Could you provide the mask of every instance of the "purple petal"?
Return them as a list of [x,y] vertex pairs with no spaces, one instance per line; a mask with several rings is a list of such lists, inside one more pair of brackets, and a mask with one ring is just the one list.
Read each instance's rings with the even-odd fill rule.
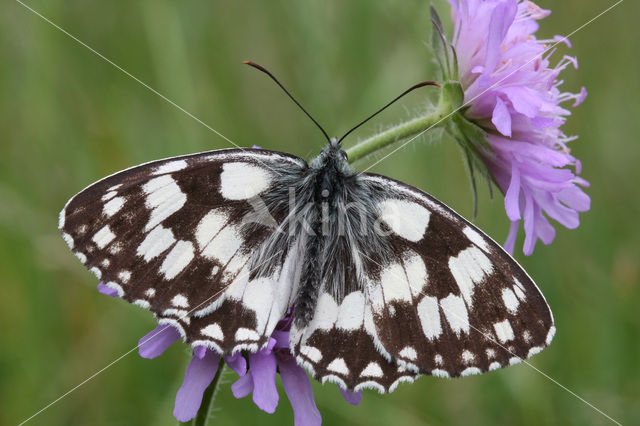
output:
[[201,404],[204,391],[211,383],[216,373],[218,366],[218,355],[209,349],[201,360],[198,356],[193,356],[186,372],[184,381],[177,394],[175,402],[174,415],[177,419],[183,422],[187,421],[195,417]]
[[588,93],[585,87],[582,87],[580,92],[576,97],[576,99],[573,105],[573,107],[576,107],[583,103],[586,98],[588,95]]
[[316,426],[322,423],[321,415],[315,403],[312,390],[311,385],[305,371],[297,365],[293,357],[282,357],[278,362],[281,377],[284,389],[288,397],[294,412],[294,416],[295,426]]
[[266,354],[262,351],[257,353],[249,353],[249,359],[250,371],[253,378],[254,389],[253,392],[253,399],[255,403],[259,408],[268,413],[274,413],[277,406],[279,398],[276,386],[276,360],[275,355],[270,353]]
[[486,48],[486,53],[484,66],[487,71],[481,78],[482,80],[480,83],[481,87],[488,87],[490,83],[487,75],[494,70],[498,62],[501,51],[501,45],[506,35],[509,28],[513,22],[517,11],[517,7],[515,2],[500,2],[493,10],[489,26],[489,31]]
[[254,388],[253,379],[251,374],[245,374],[238,379],[231,387],[232,392],[235,398],[239,399],[245,397],[251,393]]
[[102,294],[112,297],[118,297],[118,292],[117,290],[107,286],[100,282],[97,286],[97,290]]
[[511,116],[507,107],[500,97],[496,97],[496,104],[492,116],[492,122],[496,127],[497,130],[504,135],[510,137],[512,133],[511,122]]
[[341,388],[339,388],[341,393],[346,401],[350,404],[355,406],[359,405],[362,399],[362,391],[354,392],[348,390],[344,390]]
[[500,91],[508,97],[516,111],[530,118],[534,118],[539,112],[542,106],[542,103],[539,97],[540,95],[533,90],[523,86],[516,86],[512,87],[501,88]]
[[507,215],[511,221],[519,220],[521,216],[519,205],[520,189],[521,185],[520,178],[520,171],[515,161],[513,159],[511,170],[511,178],[509,186],[505,196],[505,208]]
[[274,348],[279,349],[284,349],[289,348],[289,332],[276,330],[272,333],[271,338],[272,338],[276,341]]
[[138,347],[139,355],[144,358],[151,359],[161,355],[167,348],[181,337],[179,331],[174,327],[168,324],[162,324],[164,325],[159,325],[152,331],[141,338],[138,343]]
[[586,194],[577,186],[573,186],[572,188],[562,190],[558,195],[558,199],[571,208],[579,212],[587,212],[590,208],[590,197]]
[[519,228],[520,221],[516,220],[511,222],[508,235],[504,245],[505,250],[509,253],[513,255],[518,232]]
[[225,361],[230,368],[240,376],[244,376],[247,371],[247,367],[246,360],[242,354],[238,352],[231,356],[225,357]]
[[203,359],[206,354],[207,350],[207,347],[205,346],[200,345],[195,347],[194,346],[193,353],[194,355],[201,359]]

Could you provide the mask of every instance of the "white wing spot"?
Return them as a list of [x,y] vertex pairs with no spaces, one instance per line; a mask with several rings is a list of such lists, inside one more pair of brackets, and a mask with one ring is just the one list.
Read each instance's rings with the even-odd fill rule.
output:
[[364,294],[360,291],[354,291],[346,296],[343,300],[338,311],[338,315],[335,327],[345,330],[356,330],[362,327],[364,320],[364,307],[365,301]]
[[147,196],[145,202],[146,207],[152,210],[150,216],[149,220],[144,229],[145,233],[149,231],[180,209],[186,202],[187,198],[175,181],[170,175],[164,175],[150,180],[143,186],[143,191]]
[[501,364],[498,362],[492,362],[489,366],[489,371],[492,371],[501,368]]
[[121,197],[116,197],[104,204],[103,208],[103,212],[106,217],[111,217],[121,209],[125,203],[125,198]]
[[103,201],[107,201],[116,196],[117,194],[117,192],[115,191],[110,191],[101,197],[102,202]]
[[481,374],[482,372],[479,368],[475,367],[468,367],[460,373],[461,376],[465,376]]
[[556,330],[555,326],[552,326],[549,331],[546,337],[545,342],[548,346],[551,342],[555,334]]
[[312,330],[320,329],[321,330],[327,331],[334,327],[335,322],[337,321],[339,308],[332,296],[327,293],[323,293],[319,296],[315,314],[308,328]]
[[461,332],[469,333],[469,326],[468,311],[462,298],[451,293],[447,297],[440,300],[440,305],[452,330],[459,336]]
[[201,329],[201,334],[212,338],[221,341],[225,338],[224,337],[221,327],[218,323],[212,323],[214,324],[210,324],[205,327]]
[[124,270],[119,272],[118,277],[123,283],[128,283],[129,280],[131,276],[131,273],[128,271]]
[[466,226],[463,231],[463,232],[472,243],[479,247],[486,252],[490,251],[485,238],[481,236],[478,232],[469,226]]
[[408,302],[412,302],[412,297],[409,286],[403,267],[398,263],[392,263],[384,268],[381,274],[381,278],[380,279],[384,294],[384,299],[387,304],[392,301],[396,300]]
[[235,339],[238,341],[248,340],[252,341],[256,341],[260,339],[260,336],[258,332],[254,330],[246,328],[240,328],[236,331],[235,335]]
[[524,292],[524,288],[517,278],[513,278],[515,284],[513,288],[514,291],[517,296],[521,301],[525,301],[526,296]]
[[522,362],[522,359],[518,357],[512,357],[511,359],[510,357],[509,363],[510,365],[514,365],[518,364]]
[[423,331],[423,332],[428,339],[433,340],[442,334],[442,329],[440,319],[440,314],[438,305],[438,301],[436,297],[425,296],[419,303],[417,307],[417,311]]
[[468,364],[474,361],[476,357],[475,356],[473,353],[467,350],[464,350],[461,355],[463,362],[467,363]]
[[145,309],[149,309],[150,305],[151,304],[147,301],[143,299],[137,299],[132,303]]
[[122,249],[122,244],[119,242],[117,242],[113,244],[108,248],[108,252],[113,255],[117,255]]
[[228,214],[221,209],[213,209],[203,217],[197,225],[195,234],[197,243],[200,248],[204,248],[220,231],[225,226],[229,220]]
[[416,298],[420,295],[428,283],[428,276],[425,264],[421,256],[412,251],[408,251],[403,259],[404,267],[408,280],[409,285],[412,295]]
[[105,258],[105,259],[102,260],[101,265],[102,267],[106,269],[107,268],[110,266],[110,260]]
[[117,292],[118,297],[123,297],[125,293],[122,287],[118,284],[112,281],[105,283],[105,287],[106,286],[110,288],[113,289]]
[[202,250],[201,254],[206,258],[217,260],[223,265],[227,264],[242,245],[243,241],[239,232],[234,226],[228,225],[221,230]]
[[509,288],[503,288],[502,293],[502,299],[505,306],[510,313],[514,314],[518,311],[519,301],[514,292]]
[[514,333],[509,321],[506,319],[505,321],[499,322],[494,323],[494,328],[497,336],[500,342],[504,343],[513,339],[514,337]]
[[539,353],[543,350],[543,348],[538,346],[534,347],[532,347],[528,352],[527,358],[528,357],[530,357]]
[[440,369],[435,369],[431,371],[431,375],[435,377],[448,378],[450,377],[449,373],[447,371]]
[[187,241],[178,241],[171,251],[167,255],[160,268],[160,272],[169,280],[174,278],[187,267],[194,257],[194,248],[192,243]]
[[300,348],[300,353],[314,362],[318,363],[322,358],[322,354],[318,348],[311,346],[305,345]]
[[154,288],[150,288],[145,291],[145,295],[149,298],[150,298],[154,297],[156,292]]
[[386,223],[393,232],[403,238],[416,243],[422,239],[426,231],[430,217],[430,211],[419,204],[414,202],[396,199],[389,199],[379,203],[380,215],[380,219]]
[[74,252],[74,255],[79,259],[82,264],[85,264],[87,260],[86,256],[81,252]]
[[103,278],[102,277],[102,272],[96,267],[92,267],[91,269],[90,267],[90,272],[91,272],[99,279]]
[[190,306],[189,305],[187,297],[181,294],[178,294],[172,298],[171,302],[173,306],[181,308],[187,308]]
[[187,167],[187,162],[184,160],[178,160],[172,161],[164,164],[156,168],[152,175],[158,175],[162,174],[175,172],[183,169]]
[[370,362],[366,367],[360,374],[360,377],[383,377],[383,373],[382,369],[378,363],[376,362]]
[[486,349],[487,358],[491,359],[495,357],[495,350],[491,348],[487,348],[489,349]]
[[343,358],[336,358],[327,366],[327,370],[335,372],[341,374],[345,375],[345,376],[349,374],[349,370]]
[[474,285],[481,283],[487,275],[491,273],[493,269],[493,265],[486,255],[476,247],[471,247],[462,251],[455,257],[449,258],[449,268],[457,284],[464,299],[470,308],[473,304]]
[[138,247],[136,252],[138,256],[142,256],[146,262],[148,262],[162,253],[170,247],[176,242],[173,233],[170,229],[166,229],[161,226],[156,226],[146,237]]
[[108,225],[106,225],[97,232],[92,238],[93,242],[101,249],[105,247],[115,238],[115,234],[111,231]]
[[434,361],[436,365],[442,365],[443,363],[443,359],[442,355],[438,354],[437,353],[434,357]]
[[220,176],[220,191],[223,197],[230,200],[243,200],[251,198],[259,194],[265,190],[270,186],[271,174],[261,167],[242,162],[232,162],[223,164],[223,170]]
[[417,353],[415,349],[411,346],[405,346],[399,353],[400,357],[401,357],[414,361],[417,359]]
[[66,233],[62,233],[62,236],[65,242],[66,242],[70,249],[73,249],[75,244],[73,239],[70,235]]
[[66,205],[65,207],[59,214],[59,222],[58,227],[61,231],[62,230],[65,224],[66,214]]

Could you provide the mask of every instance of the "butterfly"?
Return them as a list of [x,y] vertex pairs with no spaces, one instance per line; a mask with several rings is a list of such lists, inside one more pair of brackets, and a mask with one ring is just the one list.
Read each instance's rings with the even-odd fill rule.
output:
[[149,162],[114,174],[96,182],[70,199],[60,214],[59,227],[70,249],[88,269],[126,301],[150,310],[161,323],[176,327],[188,345],[204,345],[225,356],[241,351],[256,351],[265,346],[279,321],[292,309],[293,321],[290,333],[290,350],[298,362],[317,380],[335,382],[348,391],[372,387],[383,393],[393,391],[399,383],[412,381],[418,376],[458,377],[481,373],[521,362],[549,345],[555,333],[553,317],[543,295],[520,265],[497,243],[446,205],[419,189],[387,177],[352,171],[340,139],[328,138],[327,146],[309,162],[290,154],[262,149],[223,149]]

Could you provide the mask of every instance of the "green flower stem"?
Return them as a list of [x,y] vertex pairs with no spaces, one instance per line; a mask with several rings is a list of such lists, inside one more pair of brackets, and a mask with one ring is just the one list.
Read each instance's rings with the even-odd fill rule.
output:
[[211,383],[204,392],[201,404],[195,418],[189,422],[179,424],[183,425],[198,426],[206,426],[208,422],[211,410],[214,404],[215,397],[225,365],[224,358],[221,357],[219,362],[217,371]]
[[443,84],[440,91],[440,96],[437,107],[435,111],[424,116],[413,119],[391,128],[362,141],[350,148],[346,149],[349,162],[352,163],[401,140],[406,139],[419,134],[429,129],[444,125],[449,121],[453,114],[460,106],[463,100],[463,95],[461,87],[458,82],[450,81]]

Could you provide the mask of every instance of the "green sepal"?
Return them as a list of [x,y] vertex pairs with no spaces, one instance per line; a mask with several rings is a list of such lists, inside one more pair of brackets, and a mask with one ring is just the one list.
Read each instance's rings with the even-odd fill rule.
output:
[[465,158],[465,162],[469,175],[473,199],[474,211],[474,219],[477,215],[478,206],[477,185],[477,178],[482,177],[487,183],[492,197],[492,183],[496,183],[486,164],[483,160],[482,155],[490,155],[493,151],[487,141],[486,133],[479,127],[456,112],[446,127],[448,132],[459,145]]

